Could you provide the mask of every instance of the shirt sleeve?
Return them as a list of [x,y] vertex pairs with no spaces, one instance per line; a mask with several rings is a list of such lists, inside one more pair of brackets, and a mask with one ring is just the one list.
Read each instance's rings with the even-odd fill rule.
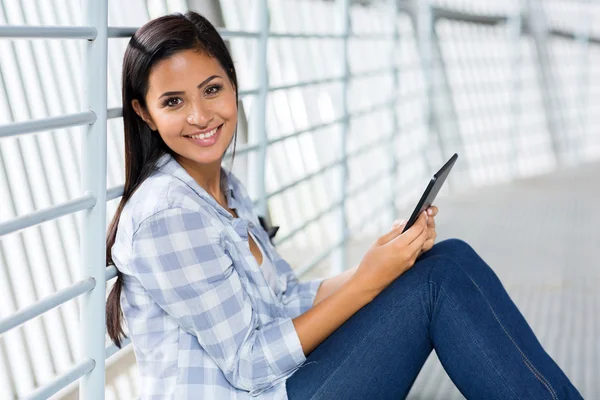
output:
[[282,302],[285,308],[287,314],[290,318],[294,318],[309,310],[313,305],[316,295],[321,284],[326,278],[320,278],[302,282],[298,279],[295,272],[287,262],[281,258],[277,261],[287,264],[285,270],[289,270],[286,274],[286,288],[282,295]]
[[134,235],[130,268],[157,304],[176,320],[185,331],[197,337],[198,341],[223,372],[227,380],[236,388],[249,391],[254,397],[293,374],[306,359],[291,318],[277,318],[261,326],[257,315],[228,254],[223,250],[218,229],[211,224],[211,217],[200,212],[176,208],[159,212],[142,222]]

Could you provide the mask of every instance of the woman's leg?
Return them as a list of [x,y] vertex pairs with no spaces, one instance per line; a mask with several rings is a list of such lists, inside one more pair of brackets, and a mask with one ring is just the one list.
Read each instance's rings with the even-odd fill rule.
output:
[[310,354],[305,365],[287,380],[289,399],[393,399],[405,397],[433,347],[450,377],[468,399],[577,399],[582,398],[565,375],[543,349],[519,311],[509,297],[494,273],[469,245],[460,240],[450,239],[439,243],[417,260],[416,264],[337,330]]
[[471,247],[461,240],[453,239],[441,242],[422,256],[422,261],[432,257],[441,256],[452,262],[445,264],[447,270],[436,268],[430,277],[433,291],[439,291],[454,311],[432,321],[430,336],[439,358],[449,376],[467,398],[480,398],[496,387],[504,385],[513,393],[515,398],[530,399],[581,399],[581,395],[553,360],[544,350],[526,321],[505,290],[495,273]]

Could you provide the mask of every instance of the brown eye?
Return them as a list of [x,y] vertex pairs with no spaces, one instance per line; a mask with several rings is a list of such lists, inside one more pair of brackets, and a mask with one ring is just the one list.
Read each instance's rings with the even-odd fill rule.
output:
[[211,96],[215,95],[221,90],[221,86],[219,85],[215,85],[207,88],[205,94]]
[[182,100],[179,98],[168,98],[164,103],[165,106],[170,107],[174,107],[180,104],[181,104]]

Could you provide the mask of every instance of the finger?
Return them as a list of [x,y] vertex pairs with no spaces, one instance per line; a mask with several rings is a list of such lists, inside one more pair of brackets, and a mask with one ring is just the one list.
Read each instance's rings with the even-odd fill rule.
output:
[[401,235],[406,245],[410,244],[419,237],[422,233],[427,227],[427,216],[425,212],[422,212],[419,216],[416,222],[405,232]]
[[431,216],[435,217],[438,213],[439,210],[438,207],[431,205],[427,210],[429,216],[431,217]]
[[[408,247],[412,252],[412,254],[416,255],[421,248],[422,248],[424,243],[427,239],[429,237],[429,233],[428,229],[422,229],[412,242],[408,245]],[[424,223],[423,226],[425,225]]]
[[404,225],[400,225],[398,226],[394,225],[390,231],[378,238],[375,242],[378,246],[381,246],[386,244],[393,240],[395,238],[401,235],[404,227]]
[[404,226],[406,223],[407,222],[406,219],[397,219],[399,220],[395,220],[392,226],[392,229],[402,226]]
[[435,219],[435,218],[430,216],[428,219],[427,224],[428,228],[434,228],[436,226]]

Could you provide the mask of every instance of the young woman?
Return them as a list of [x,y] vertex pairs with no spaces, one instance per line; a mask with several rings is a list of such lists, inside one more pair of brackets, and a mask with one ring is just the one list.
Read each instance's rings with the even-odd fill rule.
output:
[[236,139],[238,87],[234,65],[223,41],[213,26],[203,17],[191,11],[184,15],[168,15],[149,22],[133,35],[124,57],[122,90],[126,167],[125,190],[107,237],[107,263],[118,268],[118,277],[107,302],[107,327],[110,337],[119,345],[123,334],[121,318],[124,313],[139,368],[142,399],[367,399],[395,399],[405,397],[427,357],[434,348],[449,376],[468,399],[579,399],[580,394],[540,344],[492,270],[467,243],[453,238],[434,245],[436,207],[431,207],[411,229],[401,235],[403,225],[395,223],[393,229],[373,243],[358,267],[331,278],[299,283],[289,264],[280,257],[253,211],[252,204],[242,183],[221,165],[225,151]]

